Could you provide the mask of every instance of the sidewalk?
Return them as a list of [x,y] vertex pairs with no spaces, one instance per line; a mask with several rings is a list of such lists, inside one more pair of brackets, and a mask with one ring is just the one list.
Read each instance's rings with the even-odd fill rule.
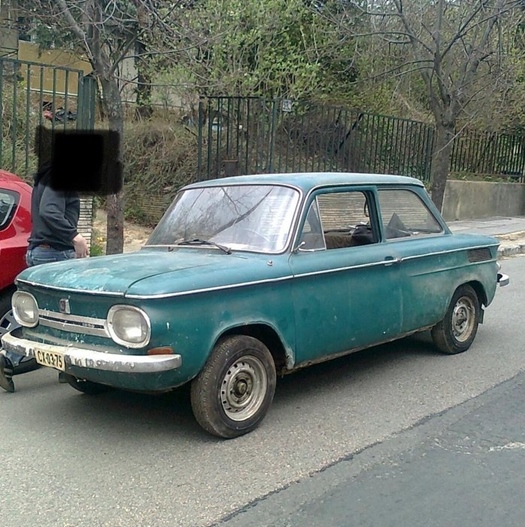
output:
[[476,220],[453,221],[447,222],[450,229],[455,233],[470,233],[483,234],[496,237],[500,240],[500,246],[498,252],[501,257],[505,257],[525,253],[525,215],[518,217],[500,217],[484,218]]

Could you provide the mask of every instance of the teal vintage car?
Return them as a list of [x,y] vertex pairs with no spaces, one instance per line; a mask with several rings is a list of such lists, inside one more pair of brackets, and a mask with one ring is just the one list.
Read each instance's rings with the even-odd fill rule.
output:
[[498,271],[496,238],[451,233],[419,180],[399,176],[333,173],[305,173],[231,177],[194,184],[181,189],[144,247],[135,253],[55,263],[27,269],[18,276],[12,309],[20,326],[2,338],[5,349],[32,357],[42,365],[64,371],[70,385],[84,393],[97,393],[111,387],[159,393],[191,382],[191,403],[196,419],[206,431],[229,439],[249,432],[259,425],[272,403],[277,375],[428,329],[439,351],[449,354],[461,353],[471,347],[485,308],[492,302],[498,282],[505,285],[509,279]]

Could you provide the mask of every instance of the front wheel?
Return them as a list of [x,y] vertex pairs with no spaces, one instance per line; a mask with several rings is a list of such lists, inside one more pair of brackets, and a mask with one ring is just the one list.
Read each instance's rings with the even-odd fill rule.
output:
[[202,371],[193,381],[191,387],[191,402],[194,415],[199,424],[208,432],[221,438],[234,438],[252,431],[258,426],[265,416],[273,399],[276,383],[276,373],[273,358],[266,346],[258,340],[249,336],[237,335],[223,339],[217,344]]
[[104,393],[113,389],[109,386],[81,379],[78,378],[70,374],[64,373],[64,377],[67,383],[75,389],[85,394],[91,395],[95,395],[99,394]]
[[466,351],[471,345],[476,335],[480,319],[481,311],[480,301],[476,293],[472,287],[468,285],[462,285],[456,290],[443,320],[436,325],[431,332],[434,343],[439,350],[447,354],[456,354]]

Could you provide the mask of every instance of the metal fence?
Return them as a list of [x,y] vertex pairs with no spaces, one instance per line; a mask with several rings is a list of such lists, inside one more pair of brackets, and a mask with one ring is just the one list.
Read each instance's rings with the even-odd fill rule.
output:
[[354,111],[345,108],[314,105],[309,103],[278,99],[268,100],[257,98],[223,97],[210,97],[199,101],[199,178],[204,179],[230,174],[305,171],[344,171],[407,174],[425,180],[429,178],[430,157],[432,152],[433,128],[424,123]]
[[[434,139],[434,127],[426,123],[329,106],[316,105],[305,102],[275,99],[228,97],[206,97],[199,103],[198,163],[199,179],[206,179],[239,174],[274,172],[317,171],[344,171],[403,174],[429,182],[431,170]],[[455,139],[450,168],[452,173],[505,176],[513,180],[523,180],[525,165],[524,137],[505,134],[494,134],[463,131]]]
[[525,166],[525,137],[521,135],[514,135],[499,133],[465,130],[456,136],[453,147],[450,169],[451,174],[476,174],[482,176],[492,176],[505,177],[512,181],[524,182]]
[[46,126],[52,130],[68,128],[82,130],[94,129],[95,97],[95,80],[80,70],[50,65],[29,62],[0,57],[0,167],[26,178],[36,168],[37,158],[34,148],[36,126]]

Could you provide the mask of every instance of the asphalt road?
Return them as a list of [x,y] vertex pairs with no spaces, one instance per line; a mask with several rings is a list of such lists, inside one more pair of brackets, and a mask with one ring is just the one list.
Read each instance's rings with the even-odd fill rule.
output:
[[220,523],[220,527],[421,527],[495,527],[523,527],[525,512],[523,497],[525,481],[525,372],[452,409],[432,417],[386,441],[368,448],[337,463],[326,470],[254,503]]
[[[438,354],[424,338],[409,339],[317,366],[280,380],[272,409],[261,427],[252,434],[232,441],[217,440],[204,434],[193,419],[186,390],[160,397],[116,392],[95,397],[79,394],[68,386],[58,384],[56,372],[42,369],[16,378],[17,394],[0,393],[0,524],[4,527],[120,527],[207,526],[226,518],[226,523],[245,525],[277,525],[299,502],[292,496],[310,482],[314,487],[310,498],[322,491],[322,476],[345,466],[354,454],[376,444],[378,449],[399,442],[400,451],[410,446],[410,431],[419,431],[434,421],[428,418],[469,401],[502,382],[512,378],[525,369],[525,356],[521,334],[525,304],[525,256],[503,261],[504,271],[511,275],[511,285],[498,290],[497,298],[489,308],[474,345],[466,354],[451,357]],[[273,508],[250,524],[247,515],[266,502]],[[313,525],[323,525],[312,520],[318,508],[304,509]],[[271,505],[278,499],[285,503],[284,509]]]

